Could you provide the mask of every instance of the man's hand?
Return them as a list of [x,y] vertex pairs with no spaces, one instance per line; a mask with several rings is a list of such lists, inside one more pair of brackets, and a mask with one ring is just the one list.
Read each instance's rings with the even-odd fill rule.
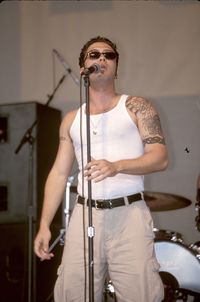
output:
[[51,238],[51,233],[49,229],[47,228],[43,229],[40,229],[35,239],[34,244],[34,250],[35,254],[39,257],[41,261],[45,260],[49,260],[54,256],[53,253],[50,253],[48,252],[49,248],[49,242]]
[[117,173],[116,163],[108,161],[103,159],[101,160],[96,160],[92,158],[91,162],[86,165],[85,170],[84,176],[87,177],[88,180],[93,180],[94,182],[98,182],[106,178],[107,177],[111,177],[116,175]]

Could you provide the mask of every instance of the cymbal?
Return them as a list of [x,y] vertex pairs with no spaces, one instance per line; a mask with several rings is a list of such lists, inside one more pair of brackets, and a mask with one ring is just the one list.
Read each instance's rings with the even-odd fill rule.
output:
[[144,198],[151,211],[154,212],[165,211],[174,210],[186,207],[190,205],[191,203],[191,201],[184,197],[178,195],[165,193],[145,191],[144,194]]

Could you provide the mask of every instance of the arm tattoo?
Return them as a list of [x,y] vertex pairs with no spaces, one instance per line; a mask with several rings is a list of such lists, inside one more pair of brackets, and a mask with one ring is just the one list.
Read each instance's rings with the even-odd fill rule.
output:
[[68,139],[66,137],[62,136],[60,136],[60,141],[66,141]]
[[159,137],[157,136],[155,137],[149,137],[145,139],[143,139],[143,145],[145,146],[146,144],[150,144],[159,143],[165,145],[165,141],[163,137]]
[[150,135],[158,135],[162,136],[162,132],[161,128],[160,121],[158,114],[153,115],[155,116],[144,117],[142,121],[143,121],[143,125],[145,129],[146,130],[148,131]]
[[137,118],[139,123],[143,130],[143,144],[152,144],[156,143],[165,144],[165,141],[163,135],[161,126],[160,119],[156,111],[150,102],[149,102],[143,98],[139,97],[135,97],[129,96],[126,102],[126,106],[128,110],[134,113]]

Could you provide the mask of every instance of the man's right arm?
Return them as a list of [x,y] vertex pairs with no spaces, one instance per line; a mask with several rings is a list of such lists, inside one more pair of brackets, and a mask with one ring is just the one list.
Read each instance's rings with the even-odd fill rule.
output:
[[55,161],[46,181],[44,193],[44,199],[41,217],[40,222],[40,227],[37,235],[34,242],[34,250],[37,256],[41,258],[41,260],[50,259],[54,255],[49,253],[48,252],[49,247],[49,243],[51,236],[50,229],[50,225],[61,202],[63,197],[66,185],[67,178],[70,173],[74,160],[74,152],[73,145],[71,139],[69,135],[69,130],[72,122],[74,118],[76,112],[74,111],[66,116],[61,125],[59,134],[60,138],[59,146]]

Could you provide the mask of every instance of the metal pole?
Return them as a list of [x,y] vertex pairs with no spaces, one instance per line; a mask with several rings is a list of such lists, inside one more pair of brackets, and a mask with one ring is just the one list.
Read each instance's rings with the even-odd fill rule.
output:
[[[94,261],[93,248],[94,228],[92,224],[92,206],[91,201],[92,191],[91,180],[89,180],[88,183],[88,261],[89,281],[89,302],[93,302],[94,300]],[[90,131],[90,114],[89,93],[89,76],[85,75],[84,79],[86,98],[86,119],[87,139],[87,162],[89,163],[91,160],[91,152]]]

